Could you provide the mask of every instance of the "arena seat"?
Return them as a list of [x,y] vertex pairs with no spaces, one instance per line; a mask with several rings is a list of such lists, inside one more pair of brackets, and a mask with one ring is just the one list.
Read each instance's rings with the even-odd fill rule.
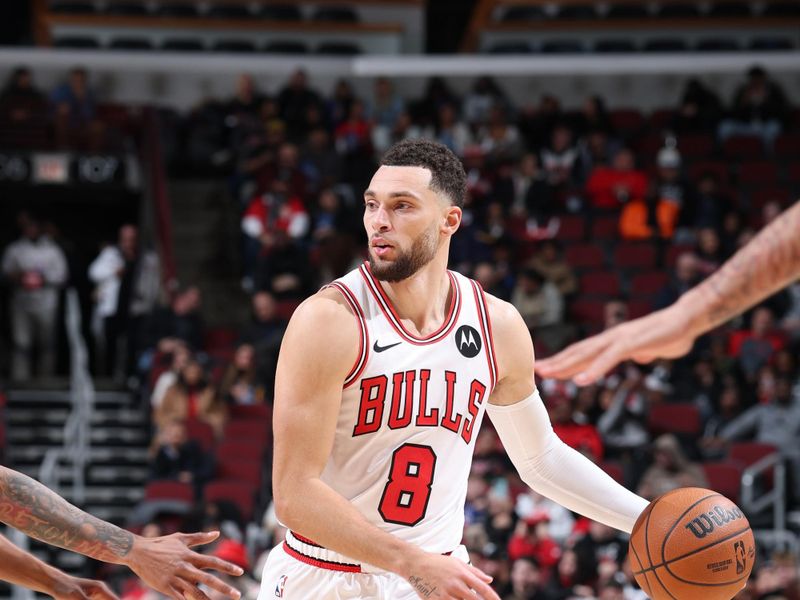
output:
[[232,419],[243,419],[271,421],[272,415],[272,407],[266,404],[257,404],[253,405],[234,405],[229,408],[229,414]]
[[694,134],[684,134],[679,136],[677,142],[677,146],[683,158],[687,160],[708,160],[713,153],[716,141],[713,136],[709,134],[698,133]]
[[252,519],[255,502],[255,496],[257,489],[253,484],[238,480],[226,480],[214,480],[205,485],[203,492],[203,497],[206,502],[211,502],[223,500],[229,501],[236,505],[242,513],[242,517],[247,520]]
[[602,250],[595,244],[582,243],[568,246],[565,251],[565,258],[572,267],[578,269],[594,269],[602,267],[604,263],[603,254]]
[[657,260],[657,252],[655,246],[651,243],[622,242],[616,245],[613,252],[613,259],[615,267],[625,269],[651,269],[655,268]]
[[657,18],[670,19],[697,18],[700,14],[697,4],[691,3],[663,3],[657,13]]
[[290,4],[273,4],[269,3],[260,7],[258,11],[258,16],[263,19],[281,21],[301,21],[303,16],[298,5]]
[[506,42],[498,42],[490,45],[486,50],[489,54],[505,55],[503,54],[527,54],[532,52],[532,48],[529,42],[525,41],[510,41]]
[[800,5],[796,2],[775,2],[767,5],[761,14],[765,17],[776,17],[780,18],[787,17],[800,17]]
[[632,108],[622,108],[610,111],[609,115],[612,125],[620,134],[629,136],[640,133],[643,128],[645,120],[642,114],[638,109]]
[[746,467],[769,455],[778,451],[776,447],[770,444],[748,441],[731,442],[728,452],[728,459],[736,462]]
[[210,7],[207,13],[207,16],[212,18],[227,19],[248,19],[253,15],[246,5],[240,4],[217,4]]
[[109,44],[109,48],[123,50],[153,50],[154,46],[150,40],[146,38],[128,37],[120,37],[112,40]]
[[632,278],[630,288],[632,294],[652,296],[659,293],[667,284],[669,280],[668,274],[662,271],[657,271],[653,270],[636,274]]
[[791,50],[795,48],[795,45],[791,38],[783,36],[761,36],[763,37],[754,38],[748,45],[748,49],[758,51],[780,51]]
[[744,162],[739,165],[737,170],[738,174],[738,182],[743,185],[754,186],[756,185],[761,186],[766,184],[775,183],[778,179],[778,167],[774,162],[762,161],[753,161],[749,162]]
[[639,20],[648,18],[650,15],[646,7],[640,4],[628,3],[630,4],[614,4],[609,7],[605,17],[608,19],[635,19]]
[[696,182],[707,173],[711,174],[722,184],[728,183],[730,177],[728,164],[720,161],[707,161],[697,162],[689,166],[688,170],[689,178]]
[[794,133],[784,133],[776,139],[774,148],[775,150],[775,155],[780,158],[800,156],[800,134]]
[[261,441],[265,438],[270,436],[269,421],[264,420],[234,419],[225,424],[223,440],[238,440],[242,441],[249,440]]
[[729,138],[723,142],[722,147],[723,153],[727,158],[751,160],[760,159],[764,154],[764,146],[761,138],[754,136],[740,136],[736,135]]
[[674,433],[695,436],[699,434],[701,429],[701,420],[699,410],[694,404],[681,402],[683,403],[662,403],[651,406],[648,416],[648,428],[654,436],[664,433]]
[[627,302],[629,318],[633,319],[647,315],[653,311],[653,304],[649,299],[633,298]]
[[157,14],[164,17],[189,18],[198,17],[198,9],[196,4],[191,2],[177,3],[169,2],[171,3],[163,3],[159,6]]
[[204,451],[209,452],[214,447],[215,441],[215,437],[213,429],[209,424],[197,419],[188,419],[186,422],[186,429],[188,438],[197,441],[203,449]]
[[557,15],[558,19],[571,20],[593,20],[598,18],[598,14],[594,5],[590,4],[562,4],[559,8]]
[[316,49],[316,54],[322,54],[340,56],[354,56],[362,53],[361,48],[355,43],[335,41],[328,41],[319,44]]
[[267,444],[267,439],[265,435],[262,439],[253,438],[245,440],[226,439],[221,441],[217,447],[215,453],[216,458],[221,461],[234,458],[256,460],[260,460],[264,454]]
[[784,207],[791,203],[794,198],[788,189],[781,187],[766,187],[753,190],[750,196],[750,201],[752,208],[759,210],[769,202],[776,201]]
[[594,240],[612,240],[618,238],[618,217],[596,217],[592,223],[590,237]]
[[278,41],[268,42],[263,48],[264,53],[280,54],[306,54],[310,51],[308,47],[305,43],[298,41]]
[[621,289],[620,280],[618,274],[610,272],[608,273],[587,273],[581,276],[580,281],[581,294],[609,297],[619,296]]
[[578,241],[584,238],[586,229],[585,220],[582,216],[566,215],[559,218],[559,226],[557,234],[557,239],[564,241]]
[[62,48],[87,49],[95,49],[100,47],[99,41],[95,38],[88,36],[60,36],[55,39],[53,43],[53,47]]
[[516,6],[511,6],[506,9],[500,18],[500,22],[513,22],[539,20],[544,19],[545,15],[541,7],[535,6],[529,6],[520,5]]
[[217,478],[225,480],[238,480],[253,485],[256,489],[260,488],[261,484],[264,465],[261,461],[253,460],[235,459],[237,460],[227,460],[218,462],[216,472]]
[[549,40],[542,43],[540,47],[540,52],[547,54],[573,54],[586,52],[586,47],[582,40],[565,39],[561,40]]
[[50,7],[51,12],[65,14],[91,14],[96,12],[96,5],[92,2],[73,2],[55,2]]
[[721,38],[715,37],[713,38],[704,38],[697,42],[695,49],[700,52],[733,52],[741,50],[741,46],[737,40],[733,38]]
[[144,496],[144,500],[176,500],[190,503],[194,503],[194,490],[191,484],[172,480],[154,480],[146,484]]
[[722,494],[730,499],[734,502],[738,502],[741,489],[741,479],[742,469],[738,464],[728,461],[723,461],[719,462],[705,462],[701,464],[708,482],[709,488]]
[[170,38],[164,40],[161,47],[161,50],[191,52],[205,51],[205,47],[199,39],[184,38],[180,39],[176,38],[169,39]]
[[[671,123],[675,116],[677,111],[672,108],[664,107],[652,111],[649,118],[649,126],[652,131],[660,131],[670,126]],[[663,144],[661,135],[658,135],[654,138],[660,142],[652,154],[655,155],[655,153]],[[668,51],[678,51],[673,49]],[[646,45],[645,43],[645,50],[647,50]],[[684,44],[684,51],[686,48]]]
[[229,40],[219,40],[212,45],[212,50],[219,52],[244,53],[252,53],[256,52],[256,46],[254,42],[247,40],[231,39]]
[[107,5],[105,12],[110,15],[129,16],[143,16],[148,15],[149,11],[144,3],[136,2],[112,2]]
[[585,298],[580,298],[571,303],[570,312],[573,317],[581,323],[593,323],[598,324],[603,322],[604,314],[605,301]]
[[646,52],[686,52],[689,48],[687,42],[684,40],[676,38],[656,38],[644,42],[643,49]]
[[631,40],[621,39],[607,39],[605,40],[599,40],[593,44],[593,51],[597,53],[631,53],[636,51],[637,49],[635,45]]
[[712,4],[708,12],[708,16],[718,18],[722,17],[727,18],[735,17],[739,18],[752,16],[752,10],[749,3],[737,1],[725,1]]
[[352,7],[346,6],[322,6],[317,9],[313,15],[313,20],[318,21],[346,23],[354,23],[359,21],[358,13]]

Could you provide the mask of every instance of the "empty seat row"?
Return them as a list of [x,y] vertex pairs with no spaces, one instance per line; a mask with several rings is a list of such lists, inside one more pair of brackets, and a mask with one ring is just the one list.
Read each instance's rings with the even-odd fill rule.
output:
[[[202,11],[200,3],[184,2],[173,3],[165,2],[152,11],[145,2],[109,2],[101,14],[124,16],[153,16],[187,18],[201,17],[229,19],[247,19],[255,17],[263,19],[286,21],[303,21],[303,14],[298,4],[266,4],[258,6],[253,11],[248,4],[222,4],[210,6],[206,11]],[[359,22],[358,13],[350,6],[320,6],[311,15],[311,20],[327,22]],[[51,12],[62,14],[90,14],[97,13],[97,6],[90,2],[53,2],[50,7]]]
[[632,39],[605,39],[589,44],[582,40],[574,39],[548,40],[538,45],[525,40],[502,41],[494,43],[487,48],[489,54],[525,54],[539,52],[547,54],[564,54],[594,52],[599,53],[632,53],[640,51],[653,53],[664,52],[687,52],[691,51],[712,52],[733,52],[746,50],[759,51],[783,51],[796,49],[796,44],[790,36],[772,35],[770,36],[756,37],[745,43],[736,38],[719,37],[700,39],[695,44],[680,38],[655,38],[645,41],[640,45]]
[[664,3],[657,10],[651,11],[644,3],[638,4],[629,3],[610,6],[605,12],[598,10],[597,6],[590,4],[561,6],[553,13],[539,6],[509,6],[500,16],[500,21],[509,23],[541,20],[551,18],[566,20],[623,19],[646,19],[650,18],[671,19],[681,19],[707,17],[718,18],[746,18],[755,16],[770,17],[800,17],[800,4],[792,2],[776,2],[759,9],[758,5],[745,2],[723,1],[712,4],[704,11],[704,6],[698,3]]
[[[307,54],[311,52],[328,55],[355,55],[363,52],[356,43],[334,41],[322,42],[314,47],[300,41],[275,41],[259,44],[250,40],[241,39],[219,40],[209,46],[199,39],[191,38],[168,39],[158,46],[150,39],[137,37],[122,37],[112,39],[107,48],[122,50],[153,50],[157,49],[169,51],[198,52],[209,50],[220,52],[248,53],[263,52],[277,54]],[[95,49],[102,47],[100,41],[91,36],[62,36],[54,40],[54,46],[62,48]]]

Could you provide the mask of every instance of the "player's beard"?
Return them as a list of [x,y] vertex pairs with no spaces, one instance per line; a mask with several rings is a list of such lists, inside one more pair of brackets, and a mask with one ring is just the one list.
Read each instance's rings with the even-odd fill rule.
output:
[[437,253],[437,231],[435,227],[431,227],[416,238],[412,244],[410,250],[404,251],[395,247],[396,258],[392,261],[377,261],[370,251],[369,256],[370,267],[374,276],[379,280],[389,282],[396,282],[409,278],[432,260]]

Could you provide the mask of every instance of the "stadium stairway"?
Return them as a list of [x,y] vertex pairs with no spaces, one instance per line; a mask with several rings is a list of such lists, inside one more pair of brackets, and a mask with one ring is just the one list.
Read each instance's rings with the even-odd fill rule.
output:
[[[142,411],[136,408],[131,393],[118,391],[96,391],[92,416],[90,460],[85,469],[85,500],[80,507],[96,516],[123,526],[131,509],[142,499],[148,471],[149,419]],[[39,469],[47,450],[63,446],[63,428],[71,409],[70,392],[65,390],[41,389],[11,389],[7,395],[6,421],[7,425],[7,465],[37,479],[39,475]],[[31,541],[30,550],[41,559],[76,575],[86,575],[87,561],[83,556]],[[57,468],[60,495],[72,501],[72,465],[62,463]],[[5,597],[6,590],[0,589],[0,598]]]
[[239,209],[234,204],[226,188],[224,178],[212,179],[182,179],[169,181],[169,194],[171,211],[172,237],[178,279],[182,287],[196,285],[201,289],[203,301],[202,313],[206,327],[239,326],[246,321],[249,315],[249,305],[247,297],[240,287],[242,261],[239,222]]

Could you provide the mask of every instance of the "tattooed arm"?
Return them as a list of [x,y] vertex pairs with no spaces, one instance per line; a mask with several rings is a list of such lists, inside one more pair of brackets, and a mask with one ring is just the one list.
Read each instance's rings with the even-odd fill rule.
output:
[[201,569],[214,569],[230,575],[241,575],[242,570],[238,567],[214,557],[201,555],[191,551],[189,547],[212,542],[219,533],[176,534],[155,538],[143,538],[86,513],[71,504],[40,483],[16,471],[0,466],[0,521],[38,540],[80,553],[102,561],[129,566],[146,584],[158,591],[177,600],[192,599],[208,600],[206,595],[197,588],[197,584],[204,584],[235,600],[240,596],[238,591]]
[[796,203],[765,228],[709,278],[685,294],[672,306],[642,318],[627,322],[569,347],[551,358],[537,362],[536,371],[542,377],[573,378],[579,385],[586,385],[595,381],[621,361],[631,359],[641,362],[648,362],[660,357],[673,358],[685,354],[691,347],[696,337],[746,310],[783,287],[800,278],[800,201]]
[[0,579],[16,585],[20,585],[60,600],[118,600],[117,596],[112,593],[102,582],[73,577],[41,561],[34,556],[17,547],[4,537],[0,535]]

